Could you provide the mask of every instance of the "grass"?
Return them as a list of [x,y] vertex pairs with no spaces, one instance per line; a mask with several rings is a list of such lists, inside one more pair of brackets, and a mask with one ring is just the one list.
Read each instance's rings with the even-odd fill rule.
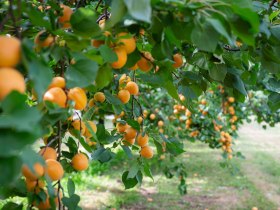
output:
[[[264,196],[264,195],[244,173],[241,169],[242,162],[239,158],[230,162],[232,169],[223,168],[219,165],[222,161],[220,157],[220,151],[214,151],[199,143],[197,144],[191,144],[187,146],[189,152],[185,155],[183,155],[181,160],[183,161],[188,172],[188,176],[187,180],[188,186],[188,195],[181,196],[176,187],[179,183],[178,179],[167,179],[160,173],[155,173],[155,183],[151,179],[145,178],[142,186],[130,190],[124,191],[121,183],[117,180],[120,176],[122,171],[120,167],[108,176],[103,177],[95,176],[92,180],[86,179],[83,185],[88,186],[89,182],[93,187],[91,190],[95,191],[93,196],[98,200],[98,193],[102,195],[96,203],[96,199],[91,208],[89,207],[85,209],[106,209],[110,208],[123,209],[198,209],[206,208],[211,209],[220,209],[222,204],[224,209],[250,209],[254,206],[258,206],[261,209],[276,209],[276,205]],[[102,200],[104,197],[104,191],[109,199]],[[260,160],[266,161],[267,156],[263,156]],[[81,204],[91,202],[86,199]],[[100,206],[95,205],[99,202]],[[153,170],[158,172],[158,169]],[[90,193],[88,190],[86,193]]]

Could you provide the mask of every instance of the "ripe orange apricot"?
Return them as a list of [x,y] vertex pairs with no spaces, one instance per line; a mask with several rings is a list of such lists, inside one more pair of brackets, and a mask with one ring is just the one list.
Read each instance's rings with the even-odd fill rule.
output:
[[137,119],[137,121],[140,125],[143,121],[143,119],[140,115]]
[[35,202],[33,202],[33,205],[39,209],[40,210],[47,210],[51,208],[51,205],[49,199],[49,197],[48,194],[45,201],[40,201],[39,203]]
[[135,65],[127,69],[133,71],[138,69],[138,67],[137,62]]
[[105,95],[103,94],[105,93],[99,92],[98,92],[94,94],[94,97],[95,101],[103,103],[106,99]]
[[138,66],[141,71],[145,72],[149,72],[152,68],[153,66],[151,62],[147,59],[143,57],[141,57],[141,58],[137,63]]
[[124,104],[128,103],[130,99],[130,94],[128,90],[120,90],[118,93],[118,97],[122,102]]
[[45,160],[52,159],[56,160],[57,156],[56,150],[51,147],[44,147],[46,148],[42,148],[39,152],[39,153]]
[[125,74],[124,74],[120,77],[119,81],[119,85],[126,84],[131,81],[131,78]]
[[153,152],[152,148],[146,145],[147,146],[142,147],[140,152],[141,156],[147,159],[149,159],[153,157]]
[[63,11],[62,12],[62,17],[61,15],[58,19],[59,23],[63,24],[62,25],[62,28],[66,29],[71,27],[70,20],[71,16],[73,12],[71,8],[65,5],[61,4],[60,7],[61,7]]
[[125,88],[127,90],[128,90],[131,95],[137,95],[139,93],[139,89],[137,84],[135,82],[131,81],[129,82],[128,82]]
[[28,179],[33,181],[36,180],[44,175],[44,170],[43,166],[39,163],[35,163],[33,166],[34,171],[30,171],[32,170],[26,165],[23,165],[22,168],[22,173],[24,177]]
[[35,37],[34,42],[37,46],[42,47],[47,47],[51,46],[54,42],[55,40],[54,36],[50,35],[52,34],[47,34],[47,32],[43,30],[44,31],[40,31]]
[[123,144],[127,146],[130,146],[134,144],[135,142],[135,138],[131,139],[126,139],[122,140]]
[[72,162],[71,162],[74,169],[78,171],[86,170],[87,169],[89,165],[89,161],[87,156],[86,155],[82,153],[80,153],[76,154],[72,159]]
[[64,89],[66,85],[65,79],[62,77],[58,76],[53,78],[51,83],[48,88],[49,89],[54,87],[58,87]]
[[161,120],[159,121],[158,122],[158,127],[162,127],[164,124],[165,123]]
[[76,87],[71,89],[70,89],[68,93],[68,98],[69,100],[73,100],[75,103],[75,104],[74,108],[78,110],[82,110],[86,107],[87,103],[87,97],[85,92],[82,88],[78,87]]
[[129,34],[125,32],[122,32],[117,35],[117,39],[118,37],[119,39],[117,43],[118,44],[126,50],[127,54],[129,54],[133,52],[136,48],[136,43],[134,38],[133,37],[129,37],[128,38]]
[[105,41],[103,40],[92,40],[91,42],[92,46],[97,47],[95,48],[99,48],[101,45],[105,44]]
[[174,68],[178,68],[182,66],[183,64],[183,62],[182,55],[178,53],[174,55],[173,54],[173,59],[175,63],[173,65]]
[[208,104],[207,103],[206,99],[202,99],[200,102],[200,104],[204,105]]
[[103,29],[105,28],[105,24],[106,20],[105,18],[103,19],[101,19],[98,23],[100,28]]
[[128,140],[133,139],[136,137],[137,133],[137,132],[134,128],[130,127],[128,127],[125,131],[124,139]]
[[127,123],[124,124],[118,123],[117,122],[116,127],[117,131],[121,133],[125,132],[125,130],[129,127]]
[[155,114],[151,113],[153,114],[150,114],[150,119],[153,120],[156,118]]
[[61,179],[62,178],[64,174],[64,170],[61,164],[57,161],[52,159],[48,159],[47,161],[46,159],[46,163],[45,172],[46,174],[52,181],[56,181]]
[[44,94],[43,99],[45,101],[49,101],[54,103],[63,108],[67,107],[66,106],[67,97],[65,93],[62,88],[56,87],[52,87],[54,88],[51,88]]
[[[2,100],[14,90],[15,90],[21,93],[24,93],[26,88],[24,78],[18,71],[12,68],[4,67],[6,68],[0,68],[0,101]],[[0,52],[2,46],[0,44]]]
[[233,97],[228,97],[228,101],[231,103],[234,103],[235,102],[235,98]]
[[21,44],[20,40],[14,37],[2,36],[0,36],[0,67],[13,67],[17,65],[19,63],[21,55]]
[[74,128],[76,130],[81,131],[81,135],[85,135],[84,134],[86,130],[86,127],[84,123],[85,122],[83,122],[79,120],[74,120],[71,124]]
[[148,144],[149,138],[147,134],[144,134],[144,136],[142,136],[142,133],[139,133],[137,137],[137,144],[142,147],[143,147]]
[[115,69],[119,69],[121,68],[126,64],[127,60],[127,54],[125,49],[120,47],[116,47],[115,49],[114,47],[114,51],[117,55],[117,61],[114,62],[110,65]]
[[39,193],[40,189],[44,188],[45,186],[45,182],[41,180],[34,180],[36,181],[27,179],[26,178],[25,182],[27,190],[27,191],[31,192],[35,190],[36,193]]
[[90,99],[88,103],[88,107],[91,108],[96,105],[95,104],[94,98],[93,98],[91,99]]
[[[95,134],[97,132],[97,128],[96,124],[92,121],[87,121],[87,122],[91,128],[94,132]],[[84,136],[89,138],[93,136],[92,135],[89,129],[86,127],[85,131]]]

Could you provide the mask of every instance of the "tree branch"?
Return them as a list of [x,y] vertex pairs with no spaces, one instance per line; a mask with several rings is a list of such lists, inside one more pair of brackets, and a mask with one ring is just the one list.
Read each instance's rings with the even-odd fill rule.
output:
[[234,52],[241,51],[241,49],[239,48],[232,48],[228,45],[224,45],[224,47],[223,48],[228,51],[233,51]]
[[98,8],[102,2],[102,0],[99,0],[95,9],[97,11]]
[[276,0],[272,0],[269,4],[269,8],[267,9],[271,9],[271,7],[278,1]]

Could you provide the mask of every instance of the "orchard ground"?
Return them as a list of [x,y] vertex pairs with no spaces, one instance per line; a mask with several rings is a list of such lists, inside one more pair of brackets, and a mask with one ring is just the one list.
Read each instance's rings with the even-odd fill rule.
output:
[[[217,150],[214,153],[208,146],[201,143],[188,143],[186,147],[187,152],[182,157],[188,172],[188,194],[183,196],[179,195],[177,188],[178,178],[168,179],[161,173],[154,171],[155,181],[145,178],[142,186],[135,189],[125,191],[120,179],[120,175],[122,171],[123,167],[112,163],[105,167],[112,167],[111,174],[104,172],[103,177],[96,175],[91,177],[84,173],[75,177],[80,191],[82,200],[81,205],[85,210],[98,209],[196,209],[250,209],[255,206],[260,210],[277,209],[280,207],[280,153],[278,149],[280,145],[280,131],[279,126],[265,130],[259,125],[255,123],[245,124],[240,130],[234,149],[242,152],[246,157],[246,159],[233,159],[232,163],[235,168],[229,169],[220,167],[221,159],[221,151]],[[124,154],[120,153],[119,158],[124,158],[124,163],[127,167],[129,163],[125,158]],[[101,167],[98,171],[103,174]],[[92,171],[97,170],[93,168]]]
[[[234,149],[243,153],[246,157],[246,159],[235,158],[231,161],[233,166],[231,169],[223,168],[219,165],[222,161],[221,155],[221,151],[215,149],[215,152],[206,145],[199,143],[192,144],[191,142],[186,144],[186,153],[181,156],[188,172],[188,194],[183,196],[180,195],[177,188],[179,182],[178,178],[168,179],[155,167],[153,172],[154,174],[154,182],[148,178],[144,179],[142,186],[129,190],[125,190],[121,181],[121,175],[124,169],[130,165],[123,152],[117,153],[117,158],[111,162],[103,165],[95,163],[85,172],[74,175],[73,179],[77,184],[76,188],[82,199],[80,205],[84,210],[103,209],[180,209],[221,209],[248,210],[255,206],[260,210],[271,210],[280,208],[280,153],[279,149],[280,143],[280,126],[263,130],[260,125],[253,123],[243,125],[239,133],[239,137],[235,142]],[[157,164],[156,158],[154,158],[153,165]]]

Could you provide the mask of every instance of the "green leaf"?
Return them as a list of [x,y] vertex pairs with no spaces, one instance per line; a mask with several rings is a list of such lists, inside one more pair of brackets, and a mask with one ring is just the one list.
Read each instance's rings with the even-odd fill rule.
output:
[[0,142],[2,146],[0,148],[0,157],[2,156],[6,157],[14,155],[18,155],[19,152],[25,147],[29,144],[33,143],[36,140],[41,136],[37,131],[33,133],[25,132],[17,132],[13,130],[5,129],[0,129]]
[[[6,186],[14,182],[20,173],[22,164],[21,159],[17,156],[11,156],[13,157],[4,158],[0,157],[0,168],[1,172],[0,179],[0,183],[1,187],[4,186]],[[1,151],[1,154],[4,154],[2,153],[6,151]],[[0,136],[1,139],[1,134]],[[1,133],[1,130],[0,132]]]
[[209,74],[211,78],[217,81],[223,82],[221,81],[223,81],[225,77],[227,72],[226,65],[222,64],[214,64],[209,70]]
[[26,96],[19,93],[15,91],[14,91],[6,97],[2,104],[3,113],[0,116],[0,128],[11,128],[20,131],[34,132],[34,128],[39,129],[36,133],[40,131],[38,124],[41,118],[41,113],[34,107],[30,107],[25,103],[26,97]]
[[125,4],[123,0],[114,0],[113,2],[112,0],[111,8],[112,14],[111,12],[111,17],[106,23],[105,28],[114,26],[117,23],[124,17],[127,11]]
[[62,34],[63,38],[66,42],[67,44],[67,48],[68,46],[71,50],[76,51],[81,51],[89,46],[90,46],[90,40],[88,39],[82,39],[82,38],[71,33],[64,33],[66,34]]
[[179,86],[179,92],[183,94],[186,98],[187,99],[195,99],[199,97],[202,93],[202,90],[200,85],[196,84],[191,84],[187,86],[183,85]]
[[109,103],[114,105],[123,106],[122,102],[115,96],[114,96],[107,90],[105,90],[104,93],[106,97],[106,99]]
[[99,26],[96,22],[96,21],[98,17],[94,10],[89,8],[80,8],[74,12],[71,16],[70,22],[73,30],[74,30],[74,32],[81,35],[90,37],[95,36],[101,34],[101,31]]
[[181,41],[178,39],[177,38],[174,33],[170,27],[166,27],[164,30],[164,32],[166,36],[166,37],[170,43],[174,43],[178,49],[181,49]]
[[23,149],[20,155],[21,155],[22,162],[28,166],[32,171],[33,169],[33,165],[36,163],[41,163],[39,164],[44,165],[45,163],[44,158],[43,160],[42,156],[35,152],[32,148],[26,147],[27,148],[23,148]]
[[82,87],[82,88],[90,85],[93,84],[96,78],[98,70],[98,66],[97,63],[89,59],[80,59],[82,60],[78,60],[74,65],[69,66],[69,67],[66,72],[65,75],[67,82],[67,86],[68,88],[77,87]]
[[121,146],[129,159],[132,159],[133,157],[133,155],[130,148],[128,146],[122,145]]
[[150,166],[146,163],[144,166],[144,174],[149,177],[154,181],[154,179],[152,173],[150,169]]
[[225,84],[227,85],[231,85],[233,87],[242,94],[245,95],[247,95],[247,91],[246,90],[243,82],[239,76],[240,75],[228,74],[227,75],[225,79]]
[[191,34],[191,39],[192,41],[199,49],[210,52],[214,52],[217,46],[219,39],[219,35],[218,33],[210,24],[204,23],[203,26],[196,25],[194,29]]
[[230,45],[233,45],[234,44],[232,38],[231,39],[230,35],[226,29],[223,24],[219,19],[207,18],[207,22],[211,24],[216,31],[225,37]]
[[49,19],[46,15],[45,13],[39,11],[38,8],[37,9],[35,5],[34,7],[29,5],[25,5],[26,7],[24,8],[26,13],[27,13],[28,17],[28,18],[34,26],[40,27],[38,26],[48,29],[46,30],[51,30],[51,23]]
[[278,93],[271,93],[268,98],[269,102],[268,103],[272,111],[277,111],[280,107],[280,94]]
[[132,178],[128,178],[129,171],[125,171],[122,176],[122,182],[124,183],[125,187],[125,189],[129,189],[132,188],[138,184],[138,181],[136,177]]
[[140,60],[141,56],[140,52],[137,50],[135,50],[135,51],[129,54],[128,53],[127,61],[125,65],[126,68],[129,68],[134,66],[137,62],[138,61]]
[[275,92],[280,93],[280,81],[275,79],[276,78],[270,78],[269,80],[264,82],[265,85],[268,90]]
[[100,163],[104,163],[109,161],[113,158],[115,154],[113,153],[108,149],[102,148],[104,147],[99,147],[97,150],[96,149],[92,155],[92,159],[94,160],[98,160]]
[[97,133],[96,133],[99,143],[103,144],[107,144],[111,143],[115,141],[120,137],[118,136],[111,136],[110,134],[105,128],[104,124],[98,124],[97,127]]
[[130,119],[126,120],[127,124],[130,125],[130,126],[138,131],[140,131],[140,126],[138,122],[132,119]]
[[73,195],[68,198],[69,197],[63,197],[62,200],[63,204],[67,207],[68,207],[69,210],[77,210],[78,204],[80,201],[80,197],[78,195],[74,194]]
[[259,24],[260,26],[259,15],[251,8],[246,8],[242,5],[241,7],[239,4],[235,4],[237,5],[232,6],[232,8],[236,14],[238,14],[243,20],[247,21],[250,25],[248,29],[248,32],[250,32],[252,36],[253,35],[259,32]]
[[52,79],[52,73],[50,68],[45,64],[37,59],[35,59],[30,62],[27,63],[27,68],[29,72],[28,77],[29,75],[30,80],[33,82],[35,91],[36,92],[38,101],[42,101],[43,97],[42,97],[45,92],[50,84]]
[[151,19],[152,11],[150,0],[140,0],[134,1],[128,0],[124,0],[124,2],[127,8],[130,15],[137,20],[142,21],[149,23],[151,23]]
[[109,65],[106,65],[99,68],[96,79],[96,87],[97,89],[101,89],[107,86],[108,85],[109,85],[113,78],[113,74],[112,69]]
[[75,184],[72,179],[68,178],[67,187],[69,197],[72,197],[70,196],[74,195],[75,191]]
[[136,176],[139,170],[139,168],[138,164],[134,163],[136,164],[133,164],[129,170],[129,172],[127,176],[128,179],[133,178]]
[[183,148],[183,144],[174,138],[172,139],[167,139],[162,135],[161,134],[162,139],[166,142],[166,147],[167,151],[174,155],[178,155],[184,152],[185,152]]
[[109,62],[111,63],[118,60],[117,54],[108,46],[107,45],[103,45],[99,47],[100,53],[105,62]]
[[92,148],[86,143],[84,138],[83,137],[79,137],[81,138],[78,138],[79,142],[81,143],[85,150],[86,148],[87,152],[91,153],[92,152]]
[[11,202],[9,202],[5,204],[2,208],[2,210],[22,210],[23,208],[23,204],[19,204]]

